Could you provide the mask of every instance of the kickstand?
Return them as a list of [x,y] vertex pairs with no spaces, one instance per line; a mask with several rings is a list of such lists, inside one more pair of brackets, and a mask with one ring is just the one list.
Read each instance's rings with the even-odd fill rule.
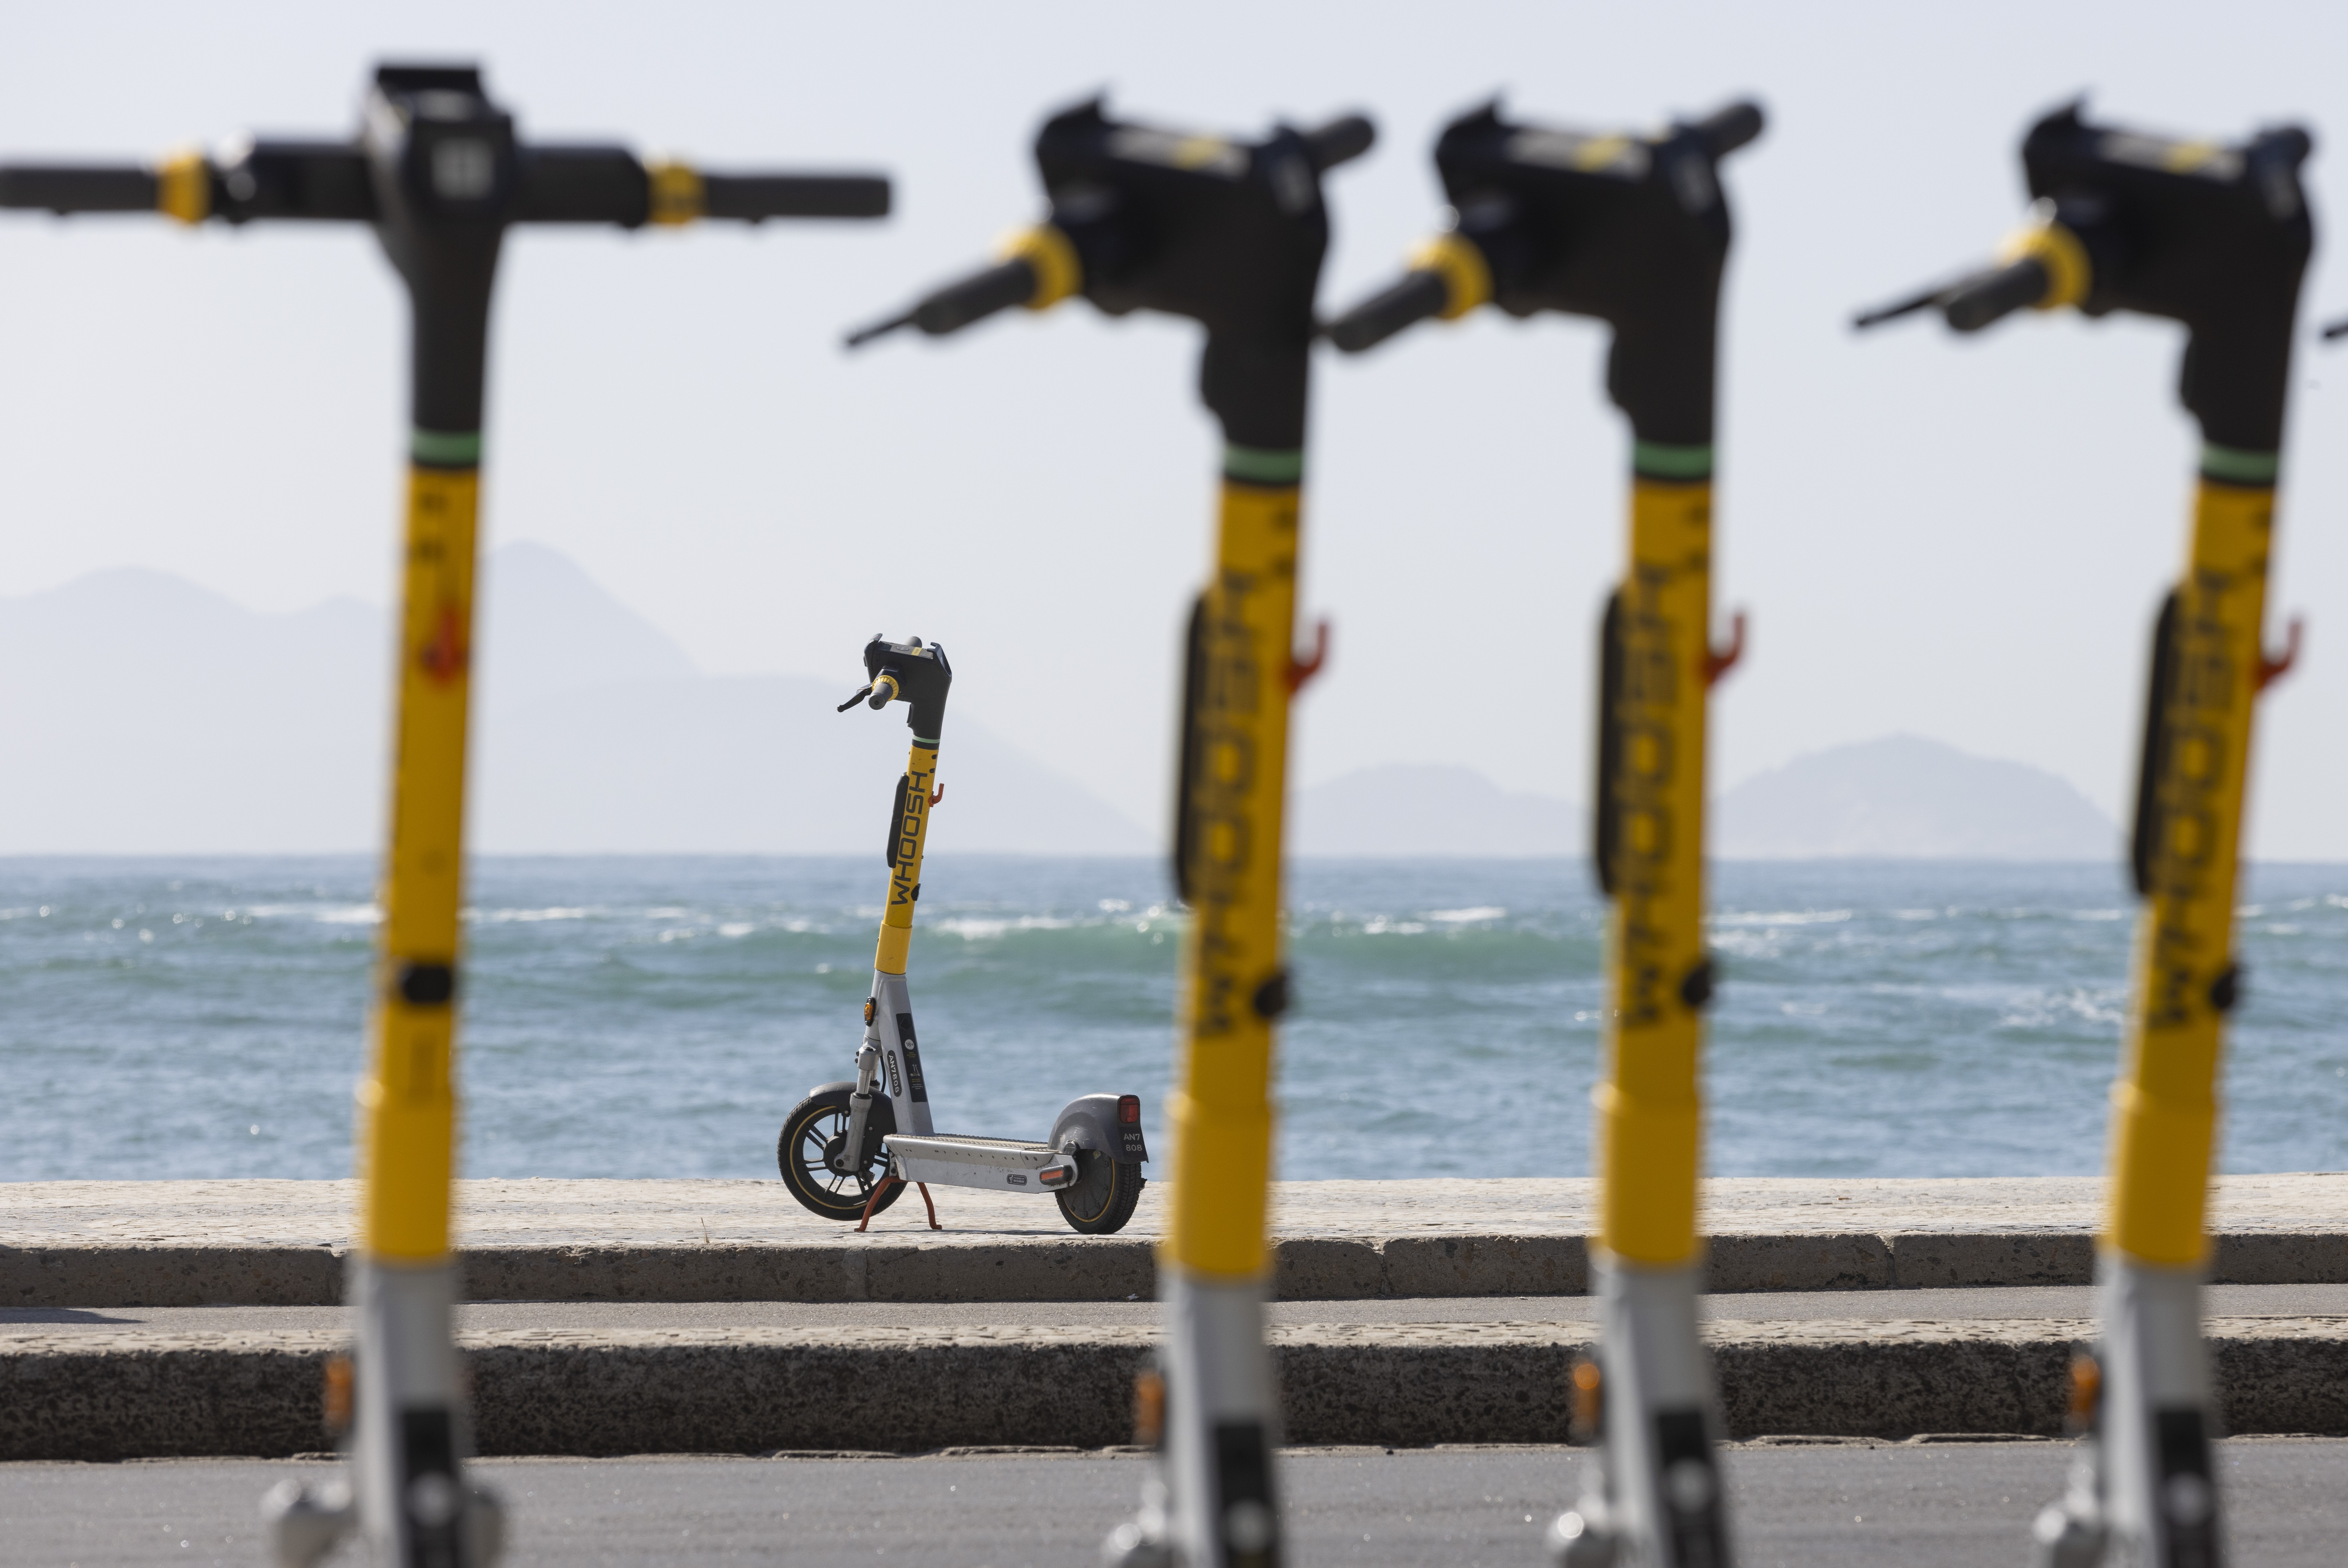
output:
[[[902,1184],[901,1178],[890,1176],[876,1184],[868,1201],[857,1229],[859,1233],[866,1232],[877,1204],[891,1186]],[[929,1225],[932,1230],[942,1230],[942,1226],[938,1220],[933,1202],[925,1183],[917,1183],[928,1211]]]
[[857,1230],[860,1234],[867,1230],[875,1209],[880,1199],[893,1185],[900,1184],[899,1179],[892,1176],[885,1176],[874,1187],[869,1197]]

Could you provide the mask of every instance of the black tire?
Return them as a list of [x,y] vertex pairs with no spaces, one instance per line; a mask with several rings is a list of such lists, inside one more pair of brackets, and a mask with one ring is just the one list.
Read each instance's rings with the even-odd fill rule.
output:
[[1089,1235],[1112,1235],[1121,1230],[1132,1217],[1145,1183],[1139,1163],[1118,1163],[1106,1154],[1090,1150],[1076,1153],[1077,1174],[1074,1184],[1055,1193],[1063,1217],[1078,1233]]
[[[835,1090],[811,1094],[790,1112],[778,1136],[778,1159],[782,1179],[793,1196],[805,1207],[822,1217],[853,1223],[861,1219],[875,1185],[886,1175],[887,1162],[880,1142],[894,1130],[893,1111],[886,1096],[876,1095],[867,1120],[862,1161],[853,1175],[843,1174],[826,1164],[844,1143],[850,1118],[850,1091]],[[875,1214],[886,1209],[903,1193],[902,1183],[890,1185],[871,1209]]]

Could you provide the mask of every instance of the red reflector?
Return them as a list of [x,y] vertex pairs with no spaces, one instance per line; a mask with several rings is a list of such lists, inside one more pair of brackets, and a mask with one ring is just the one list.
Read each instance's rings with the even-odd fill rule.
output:
[[1062,1168],[1050,1168],[1040,1173],[1040,1177],[1043,1184],[1048,1185],[1059,1184],[1066,1179],[1069,1173]]
[[1140,1103],[1138,1096],[1121,1096],[1117,1102],[1117,1117],[1120,1123],[1138,1123],[1140,1119]]

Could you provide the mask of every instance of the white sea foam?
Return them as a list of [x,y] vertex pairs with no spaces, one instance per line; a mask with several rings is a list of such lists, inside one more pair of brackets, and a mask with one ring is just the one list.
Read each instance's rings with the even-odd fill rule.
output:
[[988,940],[999,938],[1014,931],[1068,929],[1076,923],[1066,918],[1038,916],[1025,916],[1014,917],[949,917],[937,921],[928,928],[942,934],[957,935],[966,940]]
[[1713,915],[1709,923],[1718,927],[1795,927],[1849,922],[1856,911],[1844,909],[1755,912],[1727,912]]

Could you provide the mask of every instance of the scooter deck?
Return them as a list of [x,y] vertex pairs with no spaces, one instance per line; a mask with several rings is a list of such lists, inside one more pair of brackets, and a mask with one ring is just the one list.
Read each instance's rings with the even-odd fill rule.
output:
[[1050,1190],[1068,1184],[1076,1179],[1075,1159],[1041,1143],[962,1135],[899,1133],[885,1137],[882,1146],[891,1158],[893,1173],[907,1181],[999,1190]]

